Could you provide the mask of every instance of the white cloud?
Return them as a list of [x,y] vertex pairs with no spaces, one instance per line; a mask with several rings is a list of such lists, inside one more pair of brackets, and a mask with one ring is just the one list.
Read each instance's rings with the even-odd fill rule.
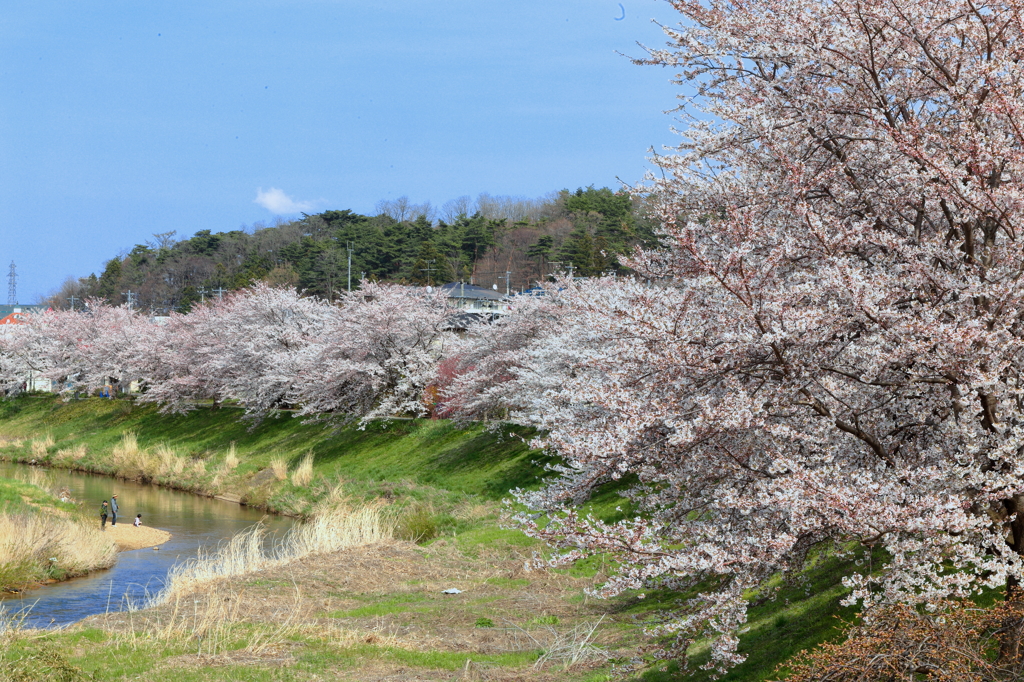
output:
[[314,206],[312,202],[304,201],[296,201],[290,197],[282,190],[272,187],[266,191],[261,188],[258,189],[256,198],[253,202],[276,214],[292,214],[312,211]]

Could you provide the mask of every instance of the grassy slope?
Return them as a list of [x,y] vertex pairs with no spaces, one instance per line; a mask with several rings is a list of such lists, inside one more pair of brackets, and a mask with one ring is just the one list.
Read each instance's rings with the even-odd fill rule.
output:
[[[125,402],[94,399],[63,403],[46,396],[31,396],[10,402],[0,402],[0,439],[40,439],[49,433],[57,443],[48,449],[50,459],[60,450],[84,444],[88,451],[77,463],[78,468],[113,475],[119,473],[109,454],[125,432],[136,432],[140,447],[151,449],[162,443],[191,460],[206,462],[207,475],[156,477],[157,482],[202,492],[236,494],[277,512],[303,513],[319,488],[278,485],[263,500],[251,486],[252,477],[277,458],[285,458],[292,469],[308,450],[315,454],[314,471],[319,478],[351,480],[355,492],[396,494],[388,488],[414,489],[424,487],[468,494],[488,500],[500,500],[513,488],[535,483],[542,472],[543,457],[525,444],[531,433],[519,428],[490,432],[482,424],[463,430],[443,421],[401,420],[385,425],[373,424],[362,430],[354,426],[335,429],[325,424],[304,424],[287,413],[254,426],[238,419],[242,412],[232,409],[199,409],[185,415],[160,415],[153,406],[134,406]],[[215,474],[233,442],[242,464],[214,484]],[[27,441],[19,448],[7,447],[4,455],[25,461],[36,458]]]
[[[13,402],[0,402],[0,439],[41,439],[48,433],[55,440],[46,457],[53,458],[59,450],[85,444],[87,453],[78,466],[87,470],[117,474],[109,453],[127,430],[136,432],[140,446],[151,449],[162,443],[194,461],[205,461],[207,474],[157,481],[199,491],[235,494],[278,511],[304,514],[330,482],[342,478],[353,495],[381,496],[399,503],[414,520],[421,517],[412,534],[414,538],[423,527],[466,557],[495,556],[506,548],[531,551],[538,548],[515,532],[498,529],[495,503],[516,487],[536,484],[543,471],[543,458],[523,442],[532,434],[518,428],[494,433],[479,425],[463,430],[443,421],[398,421],[361,430],[353,427],[338,429],[301,423],[288,414],[253,427],[239,421],[240,411],[201,409],[184,416],[159,415],[153,407],[93,399],[64,404],[45,396],[29,396]],[[792,654],[837,633],[838,613],[849,619],[851,610],[839,610],[840,577],[853,569],[852,563],[826,559],[807,571],[807,583],[785,587],[777,599],[753,607],[748,632],[741,637],[741,648],[750,658],[724,679],[736,680],[774,679],[774,670]],[[602,606],[609,615],[608,627],[623,642],[639,643],[637,623],[654,621],[681,595],[651,592],[644,601],[627,596]],[[252,480],[276,458],[285,457],[292,469],[310,449],[314,454],[314,484],[304,487],[276,481],[255,491]],[[59,633],[48,638],[78,643],[77,664],[98,672],[98,679],[122,679],[125,672],[92,661],[103,654],[84,645],[83,634]],[[636,678],[651,681],[708,678],[701,670],[683,677],[662,666]],[[214,477],[233,441],[241,464],[228,475]],[[29,442],[0,449],[0,456],[26,460],[34,457]],[[569,571],[568,576],[592,576],[601,566],[593,560]],[[600,509],[611,512],[620,499],[607,493],[600,498]],[[264,679],[266,672],[248,669],[240,679]],[[692,652],[697,665],[707,656],[699,645]],[[597,680],[610,670],[607,666],[584,677]],[[480,514],[459,513],[479,504]],[[373,599],[405,598],[399,595],[380,594]],[[148,655],[160,660],[167,654],[151,650]],[[193,679],[181,670],[180,680]],[[574,600],[586,602],[578,591]],[[307,679],[295,670],[295,679]],[[266,679],[291,679],[272,675]]]

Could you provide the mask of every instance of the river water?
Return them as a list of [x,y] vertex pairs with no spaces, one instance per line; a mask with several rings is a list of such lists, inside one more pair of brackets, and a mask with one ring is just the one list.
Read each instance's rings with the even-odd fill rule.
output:
[[[34,627],[53,627],[67,625],[93,614],[123,610],[131,603],[138,605],[161,589],[168,570],[174,563],[194,557],[200,548],[215,549],[220,543],[263,519],[271,532],[279,535],[291,525],[292,519],[280,517],[264,517],[263,513],[233,503],[143,484],[122,481],[102,476],[59,470],[48,470],[47,474],[54,487],[67,486],[76,500],[84,503],[86,511],[97,510],[96,519],[101,501],[117,493],[120,509],[117,522],[131,524],[139,512],[145,525],[170,531],[172,538],[156,550],[151,548],[121,552],[114,567],[82,577],[28,591],[22,596],[5,595],[0,603],[8,613],[30,608],[24,625]],[[0,462],[0,477],[24,479],[28,466]]]

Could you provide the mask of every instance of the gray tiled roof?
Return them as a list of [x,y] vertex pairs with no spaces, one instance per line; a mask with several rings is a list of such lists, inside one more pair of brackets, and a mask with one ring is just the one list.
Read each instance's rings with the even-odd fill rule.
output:
[[440,286],[439,289],[445,292],[449,298],[460,298],[476,300],[490,300],[495,301],[502,300],[506,298],[504,294],[494,290],[474,285],[453,282]]

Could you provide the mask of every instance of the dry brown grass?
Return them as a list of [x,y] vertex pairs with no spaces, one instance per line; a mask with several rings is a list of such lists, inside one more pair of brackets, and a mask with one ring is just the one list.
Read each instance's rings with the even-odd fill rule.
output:
[[[468,555],[453,541],[438,540],[427,547],[392,540],[325,553],[317,553],[248,575],[231,577],[196,585],[194,591],[178,593],[154,609],[92,617],[82,625],[103,627],[110,632],[123,632],[126,642],[161,636],[160,629],[190,646],[192,652],[166,659],[166,667],[196,670],[212,665],[246,665],[286,670],[302,656],[311,639],[351,658],[351,665],[330,669],[326,679],[402,682],[461,679],[472,680],[553,682],[579,678],[602,663],[607,654],[624,659],[636,655],[637,638],[615,623],[629,622],[629,614],[619,615],[607,601],[580,599],[582,589],[594,581],[558,573],[523,571],[523,564],[533,551],[529,547],[477,545]],[[494,655],[524,652],[520,664],[472,663],[459,670],[423,668],[383,653],[393,648],[407,651]],[[492,619],[496,627],[478,627],[481,615]],[[463,589],[462,595],[441,594],[449,586]],[[205,633],[202,649],[190,629]],[[228,650],[222,644],[232,637],[238,650]],[[285,642],[275,632],[300,635]],[[225,624],[225,635],[217,632],[216,618]]]
[[292,527],[280,542],[268,546],[265,526],[259,524],[248,530],[238,534],[212,554],[201,552],[197,558],[174,566],[168,573],[164,590],[155,597],[154,604],[162,603],[181,593],[188,593],[205,584],[232,577],[281,566],[316,553],[333,552],[341,549],[384,541],[391,538],[392,526],[385,518],[380,505],[371,504],[354,507],[339,499],[334,493],[318,506],[310,521]]
[[159,458],[141,448],[138,443],[136,434],[130,431],[122,434],[121,442],[114,446],[111,452],[111,461],[118,476],[131,479],[137,479],[150,480],[159,476],[161,463]]
[[180,475],[184,469],[186,463],[184,459],[178,456],[176,452],[165,443],[161,443],[156,446],[153,453],[159,463],[159,475]]
[[43,575],[53,565],[67,575],[80,575],[92,570],[108,567],[114,563],[117,551],[113,542],[107,538],[91,523],[54,514],[18,514],[0,513],[0,575],[30,574]]
[[287,462],[285,458],[281,457],[276,457],[270,463],[270,467],[278,481],[283,481],[287,479]]
[[200,477],[205,475],[207,473],[206,462],[200,458],[192,461],[188,468],[189,473],[194,476]]
[[230,444],[228,452],[225,457],[224,463],[226,470],[234,470],[240,462],[236,449],[236,444],[233,440]]
[[48,454],[49,448],[53,447],[55,443],[53,436],[49,432],[41,439],[32,440],[30,447],[34,459],[44,459]]
[[59,449],[53,458],[54,463],[65,466],[69,466],[83,459],[87,453],[87,447],[84,443],[68,448]]
[[155,640],[170,644],[179,644],[183,641],[191,641],[196,648],[195,655],[209,657],[226,657],[233,660],[262,656],[269,650],[278,646],[299,632],[298,622],[306,615],[301,593],[295,585],[290,602],[280,613],[268,618],[263,605],[246,598],[244,589],[241,593],[215,586],[210,589],[186,595],[177,592],[165,609],[137,618],[129,611],[128,619],[131,627],[119,629],[114,641],[135,649],[142,640]]
[[313,471],[314,455],[311,449],[304,456],[297,467],[292,473],[291,478],[293,485],[300,487],[306,487],[313,481]]

